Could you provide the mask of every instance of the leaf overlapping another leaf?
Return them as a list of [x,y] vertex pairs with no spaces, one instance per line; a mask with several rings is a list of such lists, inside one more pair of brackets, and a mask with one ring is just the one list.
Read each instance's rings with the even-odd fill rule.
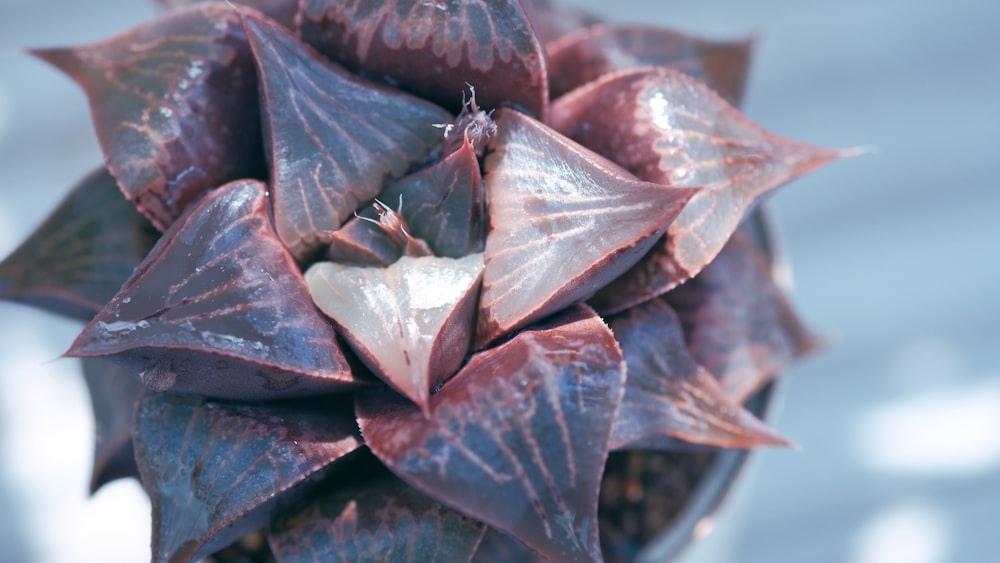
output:
[[351,389],[360,385],[337,346],[335,331],[317,311],[294,261],[281,245],[270,227],[264,185],[256,181],[240,181],[218,188],[203,199],[168,230],[121,290],[81,333],[67,354],[73,356],[112,356],[140,375],[149,388],[237,399],[272,399]]
[[109,169],[126,196],[163,231],[193,202],[209,190],[234,179],[261,177],[263,170],[256,82],[251,55],[238,13],[223,4],[206,3],[174,11],[112,39],[83,47],[33,50],[34,54],[67,73],[82,86],[89,98],[95,127]]

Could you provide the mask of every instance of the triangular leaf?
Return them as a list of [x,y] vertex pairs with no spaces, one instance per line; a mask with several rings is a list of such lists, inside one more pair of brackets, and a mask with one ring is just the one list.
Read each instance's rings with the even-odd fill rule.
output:
[[436,255],[457,258],[473,253],[482,251],[485,238],[485,196],[481,173],[475,150],[467,135],[463,139],[458,148],[433,165],[408,176],[386,187],[380,195],[380,200],[387,203],[400,202],[401,213],[407,222],[413,235],[426,241]]
[[693,193],[694,189],[672,188],[640,181],[610,162],[576,144],[525,115],[512,110],[498,111],[499,132],[484,166],[491,228],[486,240],[484,280],[476,347],[481,348],[503,335],[587,297],[628,269],[644,255]]
[[481,253],[460,259],[425,257],[417,258],[405,257],[386,268],[362,268],[327,262],[316,263],[306,272],[306,281],[317,306],[337,324],[341,333],[364,363],[391,386],[425,409],[432,388],[442,383],[457,371],[468,352],[483,265]]
[[481,106],[492,109],[503,103],[519,106],[539,116],[543,116],[548,97],[544,52],[518,0],[438,0],[434,2],[415,2],[408,0],[391,0],[380,2],[359,2],[355,0],[316,0],[303,3],[299,18],[303,39],[328,56],[366,75],[379,78],[438,103],[457,113],[468,83],[479,91]]
[[323,58],[277,25],[249,14],[245,19],[248,36],[259,67],[267,141],[270,157],[276,231],[281,239],[297,259],[303,260],[329,241],[329,233],[337,229],[364,202],[377,196],[386,178],[402,177],[411,164],[424,158],[441,139],[433,124],[450,120],[451,116],[443,109],[409,95],[359,78]]
[[171,390],[226,398],[263,399],[338,391],[358,385],[336,343],[333,327],[316,311],[298,268],[270,229],[264,185],[256,181],[238,181],[212,191],[168,230],[122,289],[83,331],[67,354],[73,356],[114,356],[157,391]]
[[283,516],[273,525],[269,537],[275,555],[282,563],[329,561],[403,561],[447,563],[469,561],[481,539],[486,526],[445,507],[401,481],[373,459],[371,463],[353,471],[359,478],[347,485],[339,482],[318,493],[313,501],[303,509]]
[[362,445],[354,422],[350,403],[340,398],[322,401],[247,405],[211,402],[201,398],[152,393],[141,399],[136,412],[135,449],[143,483],[153,504],[153,561],[194,561],[269,523],[271,516],[308,492],[307,483],[314,482]]
[[780,437],[737,403],[728,399],[717,382],[707,370],[697,364],[686,348],[680,323],[673,311],[661,300],[653,300],[628,310],[611,321],[611,328],[619,342],[628,367],[625,395],[615,425],[611,443],[613,449],[621,449],[656,438],[669,437],[694,443],[730,448],[747,448],[764,445],[789,445],[788,441]]
[[512,562],[523,563],[542,563],[547,560],[520,542],[493,528],[488,527],[471,562],[476,563],[508,563]]
[[624,363],[612,333],[588,307],[576,307],[543,325],[523,331],[505,344],[473,356],[463,370],[431,398],[427,413],[385,391],[357,394],[358,419],[368,447],[398,476],[438,501],[514,536],[552,560],[597,561],[601,558],[596,517],[598,488],[607,453],[606,446],[624,386]]
[[[289,29],[294,29],[299,6],[298,0],[213,0],[233,5],[246,6],[262,13]],[[212,0],[157,0],[160,4],[169,9],[175,9]]]
[[728,42],[712,41],[658,27],[641,25],[605,24],[581,30],[547,45],[551,95],[556,98],[609,72],[652,66],[669,68],[682,72],[707,85],[731,104],[739,106],[745,87],[749,68],[751,44],[750,40]]
[[108,482],[125,477],[138,477],[138,470],[135,462],[132,439],[133,417],[136,402],[145,389],[135,375],[110,362],[95,358],[84,358],[83,363],[83,374],[89,393],[95,425],[95,444],[94,461],[90,485],[91,495]]
[[[591,301],[602,314],[619,311],[664,292],[690,278],[716,256],[753,202],[765,193],[842,155],[838,151],[797,143],[771,133],[754,124],[707,87],[680,72],[664,69],[641,69],[610,74],[564,96],[552,105],[549,122],[558,130],[620,164],[644,180],[674,186],[705,186],[688,202],[648,257]],[[615,112],[602,111],[611,104],[618,108]]]
[[720,382],[728,397],[740,404],[799,357],[815,349],[821,343],[802,323],[780,289],[773,281],[768,263],[760,251],[746,235],[736,232],[714,261],[692,279],[664,296],[676,312],[683,326],[689,348],[698,362],[706,367]]
[[258,176],[263,173],[256,85],[252,59],[238,15],[230,7],[220,4],[204,4],[174,11],[119,36],[100,43],[69,49],[45,49],[32,52],[67,73],[83,87],[89,98],[97,134],[109,168],[130,200],[162,231],[206,191],[233,179]]
[[89,321],[113,296],[152,247],[157,235],[151,225],[122,195],[115,180],[102,168],[92,173],[80,181],[62,203],[24,243],[0,264],[0,298],[26,302],[50,311]]

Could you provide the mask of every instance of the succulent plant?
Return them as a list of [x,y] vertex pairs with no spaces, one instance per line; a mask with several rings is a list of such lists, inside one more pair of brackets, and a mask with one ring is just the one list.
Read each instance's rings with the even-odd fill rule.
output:
[[[248,533],[267,536],[252,557],[292,561],[361,560],[502,560],[506,554],[560,561],[624,560],[656,530],[636,524],[618,497],[637,498],[627,465],[645,455],[666,475],[720,449],[789,444],[741,404],[815,344],[773,279],[767,255],[744,219],[770,190],[843,154],[781,138],[748,121],[738,110],[749,64],[749,42],[712,42],[657,28],[603,23],[593,16],[538,0],[345,1],[248,0],[234,3],[166,1],[163,16],[106,41],[80,47],[35,50],[34,54],[64,71],[86,90],[106,164],[81,181],[48,220],[0,266],[0,297],[32,304],[88,323],[66,354],[82,358],[98,427],[92,490],[115,478],[139,476],[153,503],[153,561],[223,560]],[[639,493],[657,526],[670,526],[670,513],[655,489]]]

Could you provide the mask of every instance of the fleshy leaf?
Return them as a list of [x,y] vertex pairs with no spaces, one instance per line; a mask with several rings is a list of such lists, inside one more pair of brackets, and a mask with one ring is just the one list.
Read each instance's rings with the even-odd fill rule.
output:
[[518,0],[437,0],[433,2],[415,2],[411,0],[388,0],[381,2],[363,2],[356,0],[308,0],[300,12],[301,33],[304,40],[328,56],[361,73],[390,83],[440,104],[457,113],[462,103],[462,94],[470,83],[479,93],[481,106],[492,109],[503,103],[516,105],[539,116],[544,115],[548,94],[544,52]]
[[676,315],[663,301],[653,300],[628,310],[611,321],[611,327],[621,347],[628,369],[624,398],[615,424],[611,445],[612,449],[621,449],[665,437],[701,444],[730,448],[748,448],[765,445],[791,445],[788,441],[771,431],[766,425],[737,403],[727,398],[713,375],[697,363],[686,348],[681,325]]
[[664,296],[677,313],[683,326],[689,348],[698,362],[706,367],[720,382],[728,397],[737,402],[743,402],[796,359],[818,347],[821,343],[803,324],[771,276],[769,265],[761,252],[745,234],[736,232],[714,261],[692,279]]
[[[844,154],[837,151],[799,143],[774,135],[750,121],[706,86],[679,72],[667,69],[641,69],[611,74],[576,90],[553,103],[549,121],[558,130],[616,162],[646,181],[675,186],[703,186],[702,190],[690,200],[646,258],[590,301],[603,315],[618,311],[667,291],[692,277],[717,255],[750,206],[763,194]],[[620,108],[614,112],[603,111],[608,107]]]
[[140,400],[136,413],[135,448],[143,484],[153,504],[153,562],[198,560],[249,532],[267,525],[270,517],[310,491],[309,484],[317,481],[362,444],[353,420],[350,402],[343,399],[248,405],[211,402],[203,398],[150,393]]
[[402,215],[406,218],[411,234],[426,241],[436,255],[454,258],[459,258],[468,254],[482,251],[485,237],[485,194],[479,165],[473,145],[466,136],[458,148],[433,165],[387,186],[380,196],[381,201],[389,203],[399,201]]
[[264,185],[258,181],[236,181],[211,192],[168,230],[122,289],[82,332],[66,355],[77,356],[112,356],[139,375],[150,388],[236,399],[267,399],[344,390],[358,385],[335,341],[334,328],[316,311],[298,268],[270,229]]
[[0,264],[0,298],[26,302],[53,312],[88,321],[110,300],[155,243],[156,233],[147,220],[123,197],[114,179],[102,168],[92,173],[79,182],[61,204],[25,242]]
[[112,39],[83,47],[35,50],[34,54],[64,71],[81,85],[89,97],[95,128],[109,168],[127,197],[162,230],[179,217],[186,207],[210,189],[234,179],[260,176],[263,172],[256,84],[251,55],[239,17],[233,9],[221,4],[204,4],[174,11]]
[[488,527],[472,560],[473,563],[507,563],[511,562],[526,563],[544,563],[546,560],[522,543],[493,528]]
[[547,45],[549,61],[550,90],[553,97],[558,97],[607,73],[641,67],[653,66],[670,68],[684,73],[712,88],[731,104],[740,105],[748,76],[752,40],[726,42],[706,40],[659,27],[637,25],[607,24],[586,28]]
[[423,159],[438,142],[440,133],[432,125],[452,119],[445,110],[409,95],[354,76],[335,64],[326,60],[277,25],[248,14],[245,19],[248,34],[260,71],[266,136],[270,155],[275,222],[278,235],[296,258],[303,261],[329,241],[329,233],[337,229],[363,203],[377,196],[385,180],[402,176],[411,164]]
[[482,348],[499,337],[589,296],[634,265],[662,234],[671,220],[696,190],[688,188],[673,188],[640,181],[610,162],[576,144],[529,117],[510,109],[498,112],[499,133],[484,166],[491,229],[486,240],[484,277],[476,348]]
[[269,538],[277,559],[285,563],[328,561],[405,561],[450,563],[470,560],[482,537],[486,526],[444,507],[399,479],[373,459],[370,464],[354,471],[359,481],[348,484],[338,483],[319,492],[311,503],[303,509],[283,516],[272,527]]
[[341,333],[362,361],[375,373],[395,389],[425,409],[431,390],[457,371],[469,350],[476,302],[483,266],[481,253],[460,259],[429,257],[404,257],[387,268],[362,268],[327,262],[316,263],[306,272],[306,281],[317,306],[337,324]]
[[91,495],[106,483],[121,478],[138,476],[132,440],[133,416],[136,402],[145,389],[135,375],[110,362],[96,358],[85,358],[83,362],[83,374],[90,397],[95,425],[95,441],[94,462],[90,485]]
[[523,331],[502,345],[473,356],[467,365],[430,400],[427,413],[383,390],[356,394],[359,423],[370,450],[401,478],[442,503],[510,534],[555,561],[600,561],[597,523],[597,496],[611,430],[624,387],[624,363],[610,330],[590,309],[579,305],[542,325]]

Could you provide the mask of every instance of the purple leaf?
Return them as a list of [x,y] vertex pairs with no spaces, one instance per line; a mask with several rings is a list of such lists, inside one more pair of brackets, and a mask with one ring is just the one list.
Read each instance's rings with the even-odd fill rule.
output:
[[620,344],[628,369],[624,398],[615,423],[611,446],[613,450],[646,445],[659,438],[672,438],[694,443],[730,448],[750,448],[763,445],[791,445],[788,441],[778,435],[737,403],[727,398],[713,376],[697,363],[686,348],[680,323],[673,311],[661,300],[653,300],[628,310],[611,321],[611,328]]
[[328,561],[408,561],[449,563],[470,560],[482,537],[485,526],[445,507],[398,479],[373,459],[371,464],[363,468],[364,474],[355,470],[360,479],[347,485],[339,483],[320,492],[310,504],[301,510],[284,515],[272,527],[269,537],[272,548],[277,558],[284,563]]
[[267,525],[273,515],[310,491],[309,484],[318,481],[342,460],[361,446],[349,401],[342,399],[249,405],[218,403],[201,398],[151,393],[140,400],[136,413],[135,446],[142,482],[153,504],[153,562],[198,560],[249,532]]
[[62,203],[25,242],[0,264],[0,298],[26,302],[53,312],[88,321],[112,298],[153,245],[157,235],[147,220],[123,197],[114,180],[105,169],[92,173],[80,181]]
[[706,40],[659,27],[637,25],[608,24],[594,26],[566,36],[548,45],[550,88],[553,99],[610,72],[652,66],[669,68],[682,72],[707,85],[731,104],[738,105],[743,96],[748,74],[752,41],[721,42]]
[[548,97],[544,52],[518,0],[437,0],[433,2],[415,2],[411,0],[388,0],[381,2],[360,2],[356,0],[314,0],[304,3],[299,17],[302,38],[328,56],[365,75],[391,83],[444,106],[457,113],[461,106],[463,93],[469,83],[478,90],[481,106],[491,109],[503,103],[519,106],[539,116],[544,115]]
[[133,373],[124,370],[113,363],[95,358],[85,358],[83,362],[83,374],[90,397],[95,425],[95,441],[94,462],[90,485],[91,495],[105,484],[119,478],[138,477],[132,440],[133,414],[136,402],[145,389]]
[[168,390],[226,398],[263,399],[341,391],[358,385],[336,343],[334,329],[315,308],[298,268],[270,229],[264,184],[250,180],[230,183],[210,193],[168,230],[122,289],[82,332],[66,355],[77,356],[114,356],[156,391]]
[[[225,2],[231,5],[245,6],[261,12],[287,28],[294,29],[299,6],[298,0],[213,0],[218,2]],[[166,9],[176,9],[212,0],[158,0]]]
[[542,325],[523,331],[505,344],[473,356],[467,365],[430,400],[427,413],[385,391],[357,394],[358,416],[363,435],[372,452],[402,479],[444,504],[510,534],[552,560],[600,561],[597,522],[597,495],[613,422],[624,388],[624,363],[610,330],[589,308],[578,306]]
[[492,528],[487,528],[478,548],[472,560],[473,563],[507,563],[511,562],[526,563],[543,563],[545,559],[522,543]]
[[402,212],[413,235],[426,241],[436,255],[457,258],[476,252],[482,252],[485,238],[485,196],[481,173],[475,150],[467,135],[463,135],[463,141],[455,150],[433,165],[387,186],[380,195],[380,200],[390,204],[399,200]]
[[341,333],[361,360],[385,382],[426,410],[431,389],[441,384],[458,370],[469,349],[476,303],[483,265],[481,253],[459,259],[429,257],[413,258],[405,257],[386,268],[362,268],[327,262],[316,263],[306,272],[306,281],[317,306],[336,323]]
[[689,348],[698,362],[706,367],[720,382],[727,396],[734,401],[742,403],[796,359],[818,347],[821,343],[802,323],[780,289],[773,281],[769,264],[761,252],[745,234],[736,232],[714,261],[691,280],[665,295],[665,299],[674,309],[683,325]]
[[[554,101],[549,117],[552,127],[615,161],[644,180],[671,186],[705,186],[689,201],[647,257],[590,301],[603,314],[620,311],[671,289],[696,274],[717,255],[752,203],[765,193],[840,156],[840,152],[794,142],[771,133],[753,123],[704,85],[677,71],[649,68],[610,74]],[[603,110],[608,107],[619,108],[614,113]]]
[[172,12],[110,40],[82,47],[34,50],[34,54],[64,71],[81,85],[88,95],[97,133],[108,167],[129,199],[162,230],[172,223],[187,207],[209,189],[238,178],[259,176],[263,172],[256,87],[251,56],[239,18],[233,8],[220,4],[204,4]]
[[614,164],[572,142],[526,115],[512,110],[498,111],[499,132],[484,167],[491,228],[486,240],[484,277],[476,348],[482,348],[499,337],[589,296],[635,264],[649,249],[695,190],[688,188],[671,188],[638,180]]
[[377,196],[385,180],[402,176],[412,164],[424,158],[440,140],[440,132],[432,125],[450,120],[451,116],[441,108],[398,91],[358,78],[323,58],[278,25],[248,14],[244,20],[260,73],[266,136],[270,157],[276,231],[281,239],[297,259],[304,260],[330,241],[329,233],[337,229],[363,203]]

